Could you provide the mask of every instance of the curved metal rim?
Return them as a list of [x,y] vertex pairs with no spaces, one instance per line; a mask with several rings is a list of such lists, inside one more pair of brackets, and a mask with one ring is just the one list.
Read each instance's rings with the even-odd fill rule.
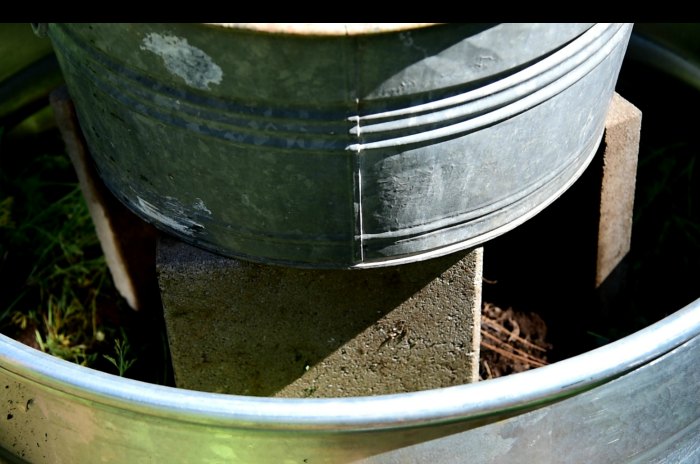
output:
[[204,23],[211,26],[244,30],[255,32],[285,35],[314,36],[348,36],[365,35],[404,31],[438,25],[443,23]]
[[294,399],[238,396],[194,391],[150,384],[123,378],[76,365],[53,357],[4,336],[0,336],[0,365],[6,370],[46,388],[105,405],[135,413],[182,421],[230,427],[273,430],[337,431],[388,430],[450,422],[468,421],[483,417],[550,403],[604,383],[657,358],[700,334],[700,298],[684,308],[660,321],[625,338],[589,352],[534,370],[471,384],[417,392],[366,397],[312,399]]
[[662,71],[700,90],[700,62],[695,62],[687,58],[682,57],[680,54],[653,40],[642,35],[633,33],[630,39],[628,56],[632,59]]
[[[105,73],[93,76],[104,92],[145,114],[179,127],[191,127],[185,116],[197,114],[197,125],[191,129],[203,135],[277,150],[302,149],[290,147],[286,140],[271,133],[251,128],[247,122],[251,118],[261,121],[275,121],[282,134],[292,133],[304,143],[304,148],[341,149],[354,152],[426,142],[444,137],[457,135],[492,125],[521,113],[562,92],[589,73],[618,47],[632,27],[632,23],[600,23],[594,25],[562,48],[538,62],[512,75],[493,83],[453,96],[400,109],[367,114],[344,115],[338,120],[339,108],[330,108],[321,112],[306,108],[299,114],[276,110],[265,104],[257,109],[198,95],[179,95],[177,90],[151,81],[148,77],[135,73],[89,47],[84,47],[80,50],[105,67]],[[121,77],[131,79],[128,89],[120,87],[118,94],[112,87],[116,85],[110,75],[117,69]],[[167,97],[154,106],[150,103],[154,98],[154,88]],[[346,123],[352,125],[345,134]],[[71,35],[64,27],[62,33]],[[53,40],[54,47],[61,43]],[[167,107],[166,113],[161,107]]]
[[[521,113],[559,94],[588,74],[624,42],[632,24],[609,24],[601,23],[593,26],[573,41],[551,55],[521,71],[491,84],[451,97],[397,110],[357,116],[348,119],[356,124],[349,132],[361,139],[358,143],[348,146],[347,150],[356,151],[418,143],[475,130],[492,125]],[[392,120],[385,122],[372,122],[388,118]],[[405,136],[402,132],[407,130],[411,133]],[[365,141],[369,135],[374,137]]]

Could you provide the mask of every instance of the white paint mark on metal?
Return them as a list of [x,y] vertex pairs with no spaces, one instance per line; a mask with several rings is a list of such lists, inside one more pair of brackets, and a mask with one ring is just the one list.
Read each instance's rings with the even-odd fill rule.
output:
[[204,51],[189,44],[186,39],[170,35],[164,35],[150,32],[143,40],[140,49],[149,51],[161,57],[168,71],[181,78],[190,86],[204,90],[209,90],[210,84],[220,84],[223,77],[223,71]]
[[414,40],[412,36],[411,31],[407,31],[399,34],[399,38],[404,47],[408,48],[412,48],[419,51],[426,59],[429,55],[429,54],[426,48],[417,45]]
[[204,203],[200,198],[196,198],[194,203],[193,204],[193,208],[196,210],[207,213],[208,215],[212,215],[212,211],[208,209]]
[[[164,225],[178,232],[188,235],[192,235],[194,230],[199,229],[203,229],[202,225],[195,222],[190,219],[185,217],[177,219],[173,217],[167,216],[154,207],[153,205],[139,197],[137,197],[139,207],[143,213]],[[170,206],[175,206],[179,211],[177,212],[182,212],[182,209],[177,207],[177,203]]]

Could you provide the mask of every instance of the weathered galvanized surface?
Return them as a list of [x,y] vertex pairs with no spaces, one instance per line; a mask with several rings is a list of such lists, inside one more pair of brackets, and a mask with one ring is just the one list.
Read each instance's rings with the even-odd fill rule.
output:
[[100,24],[49,25],[48,32],[58,56],[93,156],[107,185],[134,211],[185,241],[232,257],[304,267],[339,268],[382,266],[420,260],[468,248],[513,228],[548,205],[578,177],[596,150],[631,29],[630,24],[446,24],[380,33],[306,36],[209,25]]
[[0,447],[32,463],[69,464],[89,462],[244,463],[345,463],[364,459],[369,463],[420,462],[461,463],[468,457],[469,462],[585,462],[608,463],[635,462],[696,462],[700,451],[700,403],[697,396],[700,383],[700,299],[654,325],[602,348],[538,369],[472,384],[404,394],[332,399],[297,399],[263,398],[204,393],[136,382],[67,363],[0,335],[0,403],[3,407]]
[[402,464],[407,462],[454,463],[487,463],[510,464],[535,463],[662,463],[671,464],[700,462],[700,369],[697,362],[700,356],[700,337],[696,336],[677,349],[609,383],[563,401],[508,419],[492,423],[473,430],[388,452],[360,461],[365,464],[382,463]]

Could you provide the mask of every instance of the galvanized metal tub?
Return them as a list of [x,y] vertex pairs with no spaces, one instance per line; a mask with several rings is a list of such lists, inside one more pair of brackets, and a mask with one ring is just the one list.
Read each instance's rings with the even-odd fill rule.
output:
[[[424,462],[453,463],[593,462],[598,463],[648,462],[663,463],[692,463],[700,461],[700,368],[700,298],[672,315],[635,334],[601,348],[543,368],[475,384],[397,395],[335,399],[278,399],[212,394],[158,386],[121,378],[67,363],[0,336],[0,402],[5,408],[0,417],[0,461],[42,463],[123,462],[215,463],[346,462],[388,463]],[[675,60],[655,61],[673,72]],[[683,71],[691,70],[700,77],[700,67],[684,65]]]
[[71,364],[0,336],[0,402],[3,406],[0,444],[10,461],[53,464],[99,462],[127,463],[156,462],[181,463],[402,463],[413,462],[456,463],[591,462],[602,463],[655,462],[663,463],[696,462],[700,459],[700,368],[700,300],[642,331],[606,346],[539,369],[472,384],[403,394],[335,399],[291,399],[248,397],[189,391],[128,380]]
[[168,24],[51,24],[47,27],[94,158],[105,183],[126,205],[150,222],[190,243],[228,256],[300,267],[343,268],[383,266],[421,260],[472,247],[519,225],[559,196],[584,170],[600,142],[604,120],[631,31],[631,24],[502,24],[378,25],[374,27]]

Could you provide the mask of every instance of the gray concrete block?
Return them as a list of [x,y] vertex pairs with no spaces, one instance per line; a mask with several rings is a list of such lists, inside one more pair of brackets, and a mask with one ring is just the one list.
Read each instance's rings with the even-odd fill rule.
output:
[[431,260],[386,268],[358,270],[313,270],[264,265],[218,256],[164,236],[158,244],[157,266],[176,382],[180,388],[245,395],[291,397],[342,397],[384,394],[423,390],[467,383],[478,380],[479,333],[482,269],[482,248],[470,250]]

